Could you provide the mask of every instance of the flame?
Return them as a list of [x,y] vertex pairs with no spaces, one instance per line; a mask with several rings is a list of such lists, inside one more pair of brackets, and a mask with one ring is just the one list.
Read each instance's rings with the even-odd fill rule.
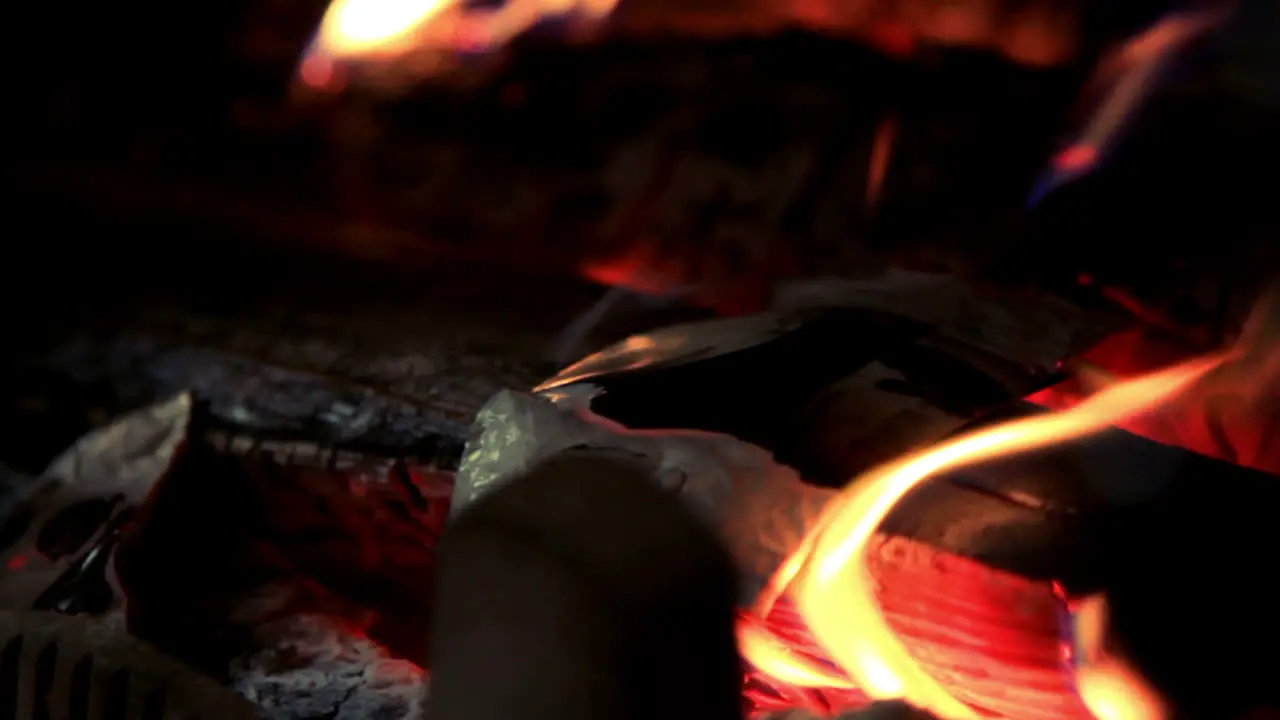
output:
[[1109,653],[1105,644],[1106,633],[1109,620],[1109,607],[1105,595],[1094,595],[1082,601],[1074,614],[1074,633],[1076,642],[1077,684],[1081,699],[1098,720],[1160,720],[1167,716],[1167,709],[1159,695],[1138,672],[1122,659]]
[[613,30],[620,34],[675,31],[688,34],[754,35],[767,28],[803,27],[858,38],[894,56],[911,56],[922,43],[981,47],[1019,63],[1035,66],[1057,65],[1073,57],[1078,31],[1075,13],[1040,3],[1010,14],[990,3],[932,8],[917,4],[878,5],[837,0],[778,0],[766,3],[738,2],[633,4],[623,18],[618,12],[619,0],[506,0],[477,8],[465,0],[331,0],[316,37],[300,62],[299,76],[315,89],[340,86],[337,61],[382,61],[411,75],[434,74],[455,65],[447,58],[498,51],[513,39],[548,19],[568,20],[574,34],[603,27],[603,20],[614,19]]
[[332,0],[300,68],[304,81],[314,85],[327,78],[333,60],[363,60],[400,57],[419,50],[447,53],[481,53],[495,50],[546,19],[565,18],[584,23],[596,22],[610,16],[619,0],[508,0],[498,8],[469,8],[460,0]]
[[[742,654],[762,673],[800,687],[857,687],[876,700],[903,699],[946,720],[978,719],[979,713],[953,696],[922,669],[890,627],[875,600],[873,579],[864,558],[868,543],[881,523],[906,494],[940,471],[1021,453],[1084,437],[1161,406],[1224,362],[1226,355],[1199,358],[1148,375],[1109,386],[1070,409],[1013,421],[970,433],[873,470],[856,479],[825,508],[822,516],[793,556],[780,567],[755,610],[762,618],[780,594],[790,595],[813,636],[843,673],[838,677],[816,664],[787,651],[782,642],[761,636],[761,627],[746,621],[739,626]],[[1101,720],[1151,720],[1159,717],[1158,705],[1148,701],[1154,696],[1135,673],[1118,661],[1106,660],[1084,664],[1077,678],[1082,696]]]
[[[1232,360],[1189,391],[1168,404],[1158,416],[1136,416],[1116,423],[1126,431],[1232,463],[1274,474],[1280,473],[1280,349],[1280,281],[1259,298],[1232,350]],[[1081,396],[1106,385],[1193,356],[1198,345],[1185,337],[1172,335],[1163,326],[1148,322],[1146,327],[1114,335],[1091,349],[1069,365],[1075,377],[1026,398],[1030,401],[1055,410],[1077,403]]]
[[876,131],[868,164],[868,170],[865,199],[868,209],[874,209],[878,204],[885,178],[887,174],[897,135],[897,122],[895,116],[891,115],[882,120]]
[[738,641],[741,653],[747,657],[787,658],[785,662],[776,662],[771,668],[774,679],[798,687],[817,687],[837,689],[853,689],[855,685],[840,672],[825,667],[820,663],[802,656],[787,643],[768,630],[761,621],[749,616],[741,616],[738,625]]
[[331,57],[345,57],[384,53],[395,53],[405,50],[412,43],[415,32],[449,9],[455,0],[333,0],[322,20],[316,43],[320,55]]

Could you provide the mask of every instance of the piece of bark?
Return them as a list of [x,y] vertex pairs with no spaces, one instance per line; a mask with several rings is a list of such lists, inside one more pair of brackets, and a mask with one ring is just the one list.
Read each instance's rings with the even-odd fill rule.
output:
[[[1105,319],[1047,302],[1024,302],[1019,310],[1001,306],[997,300],[983,298],[958,280],[935,276],[901,273],[874,280],[822,283],[805,296],[786,300],[779,311],[746,317],[673,326],[630,337],[572,365],[535,389],[549,396],[589,385],[591,411],[636,430],[692,428],[723,433],[771,449],[780,461],[797,469],[811,482],[838,487],[859,472],[937,440],[974,418],[1013,402],[1054,379],[1056,366],[1105,332]],[[1035,339],[1031,329],[1049,323],[1060,329],[1053,336]]]
[[1021,366],[1017,369],[1047,372],[1064,360],[1097,343],[1122,322],[1117,316],[1098,309],[1080,307],[1048,294],[995,292],[947,275],[893,270],[880,275],[856,279],[824,278],[794,281],[780,285],[775,291],[770,309],[781,312],[849,307],[866,308],[923,323],[939,336],[938,345],[1002,380],[1014,374],[1008,367],[998,368],[998,360]]
[[47,466],[39,480],[25,487],[20,500],[2,518],[11,534],[0,547],[0,561],[7,570],[0,578],[0,606],[15,610],[36,610],[95,615],[125,612],[126,598],[117,581],[115,561],[118,546],[132,535],[137,514],[181,462],[189,437],[192,414],[192,398],[181,392],[161,402],[138,409],[82,437]]
[[648,432],[626,431],[609,422],[557,406],[542,398],[511,392],[496,395],[477,417],[477,431],[458,472],[451,510],[452,517],[460,517],[472,503],[540,463],[576,446],[597,447],[630,454],[652,463],[656,470],[653,482],[674,492],[719,531],[742,574],[741,598],[748,603],[800,539],[807,521],[815,517],[834,491],[804,484],[794,470],[775,463],[766,451],[725,435],[696,431]]

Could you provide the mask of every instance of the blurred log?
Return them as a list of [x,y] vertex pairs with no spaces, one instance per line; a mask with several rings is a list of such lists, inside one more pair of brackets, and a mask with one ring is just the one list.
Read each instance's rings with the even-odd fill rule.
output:
[[[125,212],[175,214],[358,256],[417,265],[468,256],[529,265],[572,267],[587,260],[611,260],[652,239],[673,281],[725,281],[799,246],[795,261],[820,268],[849,241],[865,239],[871,219],[865,206],[867,162],[876,129],[890,112],[900,115],[903,155],[886,180],[884,203],[938,201],[937,228],[966,217],[972,239],[1005,223],[1046,151],[1046,142],[1071,91],[1069,78],[992,63],[930,72],[880,57],[862,47],[817,36],[793,35],[764,39],[627,42],[580,49],[537,46],[518,51],[507,69],[477,89],[427,88],[400,99],[349,98],[315,104],[293,102],[286,93],[290,77],[278,71],[236,88],[175,79],[163,100],[139,86],[113,117],[84,106],[85,87],[46,89],[50,106],[34,105],[24,181],[38,188]],[[884,249],[863,241],[856,255],[880,256],[908,240],[890,236]],[[915,242],[942,243],[927,254],[944,258],[960,240],[923,238],[912,228]],[[975,204],[977,187],[993,200]]]
[[731,623],[735,581],[731,561],[712,534],[668,494],[649,482],[648,468],[623,454],[588,450],[558,456],[469,508],[450,528],[441,543],[437,581],[439,589],[432,626],[432,716],[448,720],[484,720],[504,718],[595,720],[656,717],[726,720],[740,717],[739,664]]
[[[11,169],[18,183],[15,224],[40,224],[49,240],[87,235],[150,235],[155,247],[192,233],[213,249],[233,240],[298,246],[405,269],[469,259],[571,271],[638,262],[665,287],[695,285],[705,302],[734,310],[760,304],[778,275],[857,274],[888,263],[971,274],[995,282],[1069,289],[1081,272],[1127,287],[1190,324],[1227,325],[1256,292],[1255,268],[1277,264],[1269,239],[1279,227],[1251,177],[1267,172],[1275,150],[1266,98],[1269,57],[1255,40],[1223,40],[1214,60],[1162,93],[1143,120],[1144,142],[1095,182],[1068,193],[1038,220],[1023,212],[1031,181],[1048,156],[1083,75],[1080,68],[1036,69],[960,52],[906,62],[819,33],[633,35],[586,48],[522,43],[496,74],[473,88],[423,88],[394,99],[351,94],[329,102],[302,102],[290,92],[293,68],[323,4],[225,3],[181,18],[159,2],[124,8],[97,6],[57,23],[69,39],[45,70],[20,77],[26,101]],[[1168,256],[1115,251],[1141,237],[1192,228],[1203,237],[1230,235]],[[877,138],[887,121],[897,125],[881,189],[868,193]],[[1098,39],[1131,25],[1150,8],[1123,19],[1084,20]]]

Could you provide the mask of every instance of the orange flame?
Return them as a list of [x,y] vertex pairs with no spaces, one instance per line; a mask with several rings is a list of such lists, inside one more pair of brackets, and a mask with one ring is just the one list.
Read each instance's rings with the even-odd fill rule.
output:
[[1094,595],[1084,600],[1074,614],[1074,632],[1076,641],[1077,685],[1082,700],[1091,713],[1100,720],[1160,720],[1168,715],[1162,698],[1149,685],[1142,676],[1124,661],[1108,652],[1105,643],[1110,608],[1104,595]]
[[378,53],[394,53],[404,50],[412,41],[415,31],[439,16],[453,4],[453,0],[334,0],[327,10],[322,21],[316,44],[325,55],[340,57]]
[[589,22],[602,20],[612,13],[619,0],[509,0],[496,8],[468,8],[459,0],[333,0],[321,22],[321,26],[303,62],[303,72],[323,61],[399,57],[418,50],[453,52],[483,52],[495,50],[545,19],[563,17]]
[[[869,541],[881,523],[905,495],[937,473],[970,464],[1023,453],[1094,434],[1124,420],[1157,408],[1225,361],[1224,355],[1190,361],[1149,375],[1110,386],[1070,409],[1018,420],[970,433],[875,469],[854,480],[828,507],[794,555],[780,568],[761,599],[757,611],[762,617],[781,593],[790,595],[813,635],[846,677],[841,677],[790,652],[778,640],[762,636],[762,629],[748,621],[739,625],[742,654],[763,673],[800,687],[857,687],[876,700],[903,699],[946,720],[978,718],[977,712],[956,698],[923,670],[888,624],[875,600],[873,579],[863,558]],[[1103,720],[1153,720],[1161,716],[1148,688],[1121,662],[1097,662],[1083,666],[1077,682],[1087,705]]]

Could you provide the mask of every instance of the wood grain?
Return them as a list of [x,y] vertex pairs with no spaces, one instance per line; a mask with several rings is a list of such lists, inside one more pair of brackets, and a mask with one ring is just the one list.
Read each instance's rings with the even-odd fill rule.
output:
[[[1074,691],[1074,680],[1065,653],[1065,603],[1049,582],[1028,580],[908,538],[880,534],[873,540],[867,555],[870,570],[877,583],[876,594],[887,620],[920,664],[957,698],[994,716],[1014,720],[1051,720],[1055,718],[1091,718]],[[762,712],[797,705],[827,712],[837,712],[865,706],[869,700],[858,691],[836,690],[803,691],[782,687],[758,675],[748,677],[748,695]],[[789,601],[783,600],[767,618],[767,624],[802,652],[820,660],[825,657]]]

